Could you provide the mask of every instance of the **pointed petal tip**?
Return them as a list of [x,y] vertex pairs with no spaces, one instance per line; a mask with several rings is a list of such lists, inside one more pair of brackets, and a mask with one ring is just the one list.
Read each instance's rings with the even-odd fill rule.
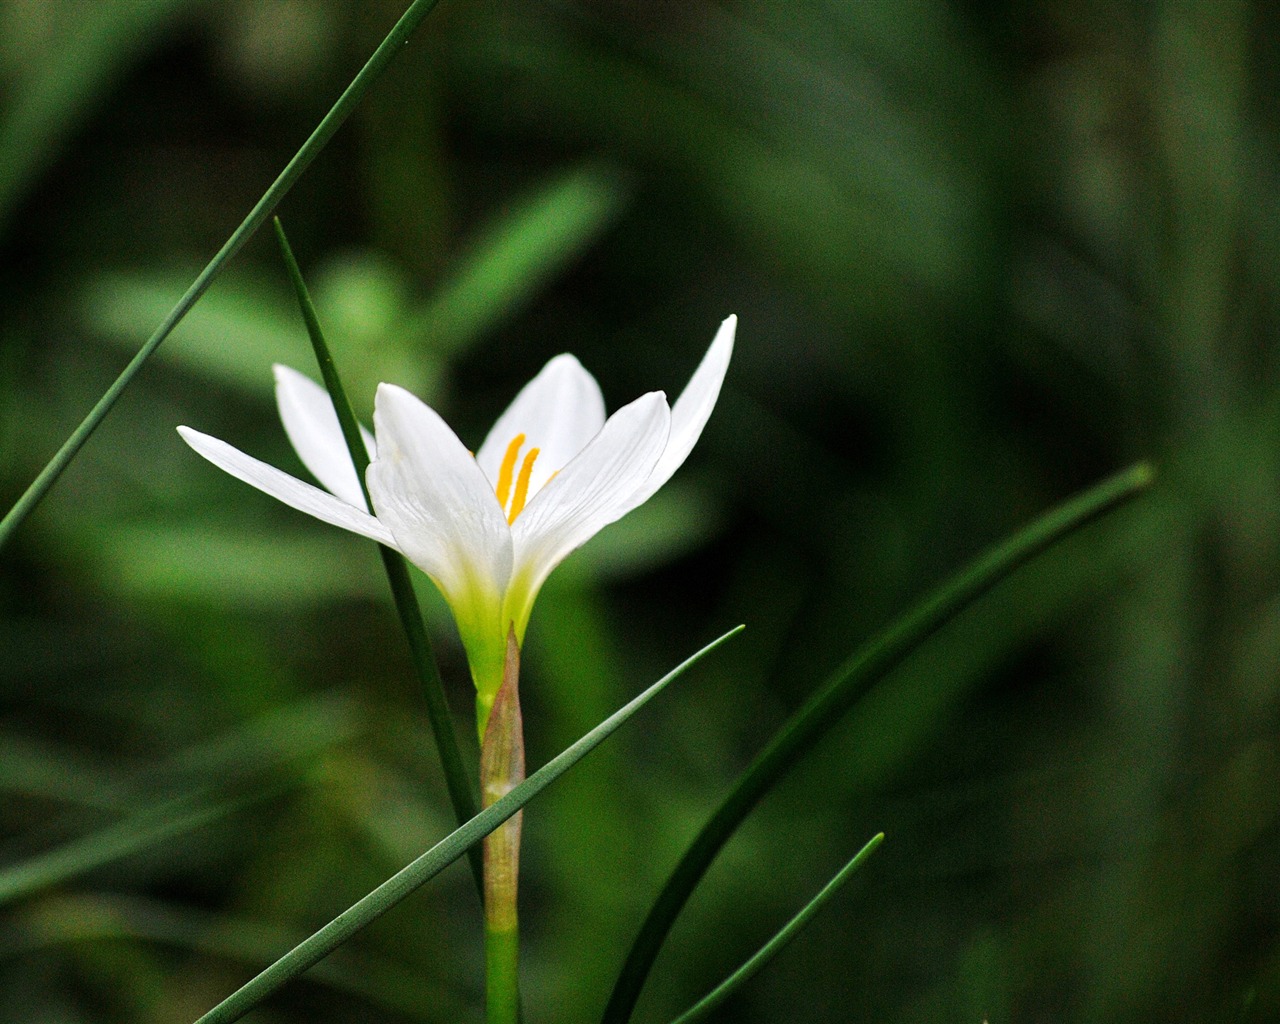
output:
[[277,385],[279,385],[290,379],[303,378],[309,380],[306,375],[295,369],[285,364],[279,363],[272,363],[272,369],[273,377]]
[[728,347],[731,353],[734,342],[738,318],[736,314],[731,314],[722,321],[713,340],[711,347],[713,348],[719,345]]

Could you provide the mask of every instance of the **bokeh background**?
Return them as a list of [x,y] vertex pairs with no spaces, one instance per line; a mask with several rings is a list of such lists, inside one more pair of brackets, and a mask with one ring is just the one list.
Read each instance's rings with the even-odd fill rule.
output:
[[[720,1021],[1267,1021],[1280,1016],[1280,447],[1277,9],[1263,2],[931,0],[445,0],[280,209],[360,414],[368,416],[375,382],[395,380],[437,405],[473,445],[521,384],[552,354],[573,350],[600,380],[611,408],[655,386],[677,393],[726,313],[742,318],[726,392],[697,451],[667,490],[565,563],[539,601],[529,632],[522,689],[531,764],[540,764],[692,650],[739,621],[749,627],[527,812],[522,890],[525,998],[531,1023],[596,1020],[630,939],[674,859],[764,741],[860,643],[986,546],[1086,484],[1141,457],[1160,467],[1155,490],[1040,560],[952,625],[852,711],[747,821],[686,911],[651,979],[636,1020],[665,1022],[734,968],[877,830],[889,839],[854,882],[786,953],[719,1012]],[[443,835],[451,821],[418,694],[373,547],[276,504],[195,458],[172,429],[185,422],[299,473],[273,410],[270,363],[313,366],[274,243],[265,233],[249,245],[158,354],[0,560],[0,1020],[187,1022]],[[402,10],[395,0],[3,0],[0,15],[0,495],[9,507],[268,185]],[[472,881],[458,864],[254,1015],[265,1021],[480,1021],[481,942]],[[470,687],[447,613],[421,586],[464,739]]]

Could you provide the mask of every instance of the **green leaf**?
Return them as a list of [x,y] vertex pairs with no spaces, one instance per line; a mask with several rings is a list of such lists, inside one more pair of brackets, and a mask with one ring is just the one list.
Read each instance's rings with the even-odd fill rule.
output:
[[292,978],[298,976],[438,874],[534,798],[587,755],[679,675],[742,629],[741,625],[708,644],[535,772],[519,785],[330,922],[199,1019],[196,1024],[225,1024],[241,1017]]
[[411,336],[421,338],[432,350],[457,351],[505,318],[573,258],[615,218],[627,193],[618,173],[597,164],[590,164],[557,177],[487,229],[468,254],[461,257],[457,270],[441,284],[427,306],[403,326]]
[[984,553],[857,651],[810,701],[789,719],[740,778],[683,855],[648,914],[622,968],[602,1018],[603,1024],[622,1024],[628,1020],[659,951],[677,916],[716,855],[755,805],[820,737],[830,730],[867,691],[949,621],[1024,564],[1081,527],[1145,490],[1153,482],[1153,470],[1144,463],[1112,476],[1040,517],[1026,528]]
[[212,800],[203,795],[179,798],[130,816],[98,831],[0,871],[0,906],[148,848],[229,815],[270,794],[266,792],[254,796]]
[[0,522],[1,549],[61,475],[149,358],[204,293],[227,262],[240,250],[334,135],[369,88],[385,70],[439,0],[414,0],[292,159],[231,236],[178,301],[164,320],[6,515]]
[[709,994],[674,1020],[671,1024],[690,1024],[703,1018],[717,1007],[739,987],[756,974],[786,946],[865,861],[885,838],[881,832],[873,837],[828,883],[822,890],[754,955]]

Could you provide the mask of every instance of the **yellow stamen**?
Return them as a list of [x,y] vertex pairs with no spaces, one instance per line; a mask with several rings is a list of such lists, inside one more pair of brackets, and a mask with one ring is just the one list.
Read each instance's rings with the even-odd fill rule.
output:
[[516,484],[515,491],[508,519],[509,524],[513,523],[524,507],[526,502],[531,475],[535,460],[540,452],[540,448],[532,448],[526,455],[522,464]]
[[500,466],[499,476],[496,486],[496,494],[500,505],[505,509],[510,495],[511,486],[514,469],[520,450],[526,439],[526,434],[520,433],[513,438],[507,448]]

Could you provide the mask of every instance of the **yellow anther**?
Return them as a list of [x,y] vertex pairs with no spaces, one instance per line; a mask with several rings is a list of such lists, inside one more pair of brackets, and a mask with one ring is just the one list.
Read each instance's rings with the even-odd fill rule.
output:
[[540,452],[540,448],[532,448],[526,455],[522,464],[516,484],[515,491],[508,519],[509,524],[513,523],[524,507],[526,502],[531,475],[535,460]]
[[526,434],[520,433],[513,438],[507,448],[500,466],[499,476],[496,486],[496,495],[500,505],[505,509],[510,495],[511,487],[515,464],[519,455],[519,451],[526,439]]

